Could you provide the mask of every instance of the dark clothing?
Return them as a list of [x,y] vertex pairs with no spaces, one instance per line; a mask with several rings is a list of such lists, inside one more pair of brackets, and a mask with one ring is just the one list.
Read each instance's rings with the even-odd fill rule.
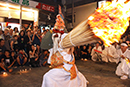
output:
[[45,63],[46,63],[45,66],[47,64],[47,60],[48,58],[47,54],[42,53],[40,56],[39,60],[40,62],[40,66],[41,66]]
[[81,49],[77,47],[76,47],[74,51],[75,59],[77,60],[81,58]]
[[32,40],[30,39],[32,38],[30,38],[26,35],[24,38],[25,51],[29,56],[29,52],[31,48],[31,44],[27,43]]
[[0,63],[1,61],[4,57],[3,53],[1,56],[0,54]]
[[12,64],[14,60],[13,61],[12,57],[8,57],[4,56],[4,62],[6,66],[10,66]]
[[0,47],[0,49],[2,52],[2,53],[6,52],[4,51],[7,50],[5,46],[1,46],[3,47]]
[[8,35],[4,35],[5,45],[6,49],[10,51],[11,50],[10,47],[10,36]]
[[87,59],[91,59],[91,52],[92,50],[89,52],[87,49]]
[[18,45],[19,49],[24,49],[25,44],[24,41],[24,36],[20,36],[18,39]]
[[82,53],[83,52],[87,53],[87,49],[82,49],[81,52],[82,50],[81,54],[82,59],[83,58],[87,58],[87,54]]
[[[35,34],[34,39],[32,43],[34,45],[35,44],[40,46],[40,40]],[[41,36],[39,35],[38,35],[39,37]],[[31,39],[33,37],[32,35]]]
[[130,39],[127,35],[126,41],[130,41]]
[[17,48],[18,50],[18,41],[14,39],[11,39],[10,42],[13,41],[13,48],[15,52]]

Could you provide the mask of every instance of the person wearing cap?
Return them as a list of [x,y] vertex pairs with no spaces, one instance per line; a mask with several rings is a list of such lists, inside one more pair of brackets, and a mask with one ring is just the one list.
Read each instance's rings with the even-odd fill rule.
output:
[[[118,55],[120,56],[120,61],[121,61],[121,63],[119,63],[119,65],[117,66],[117,68],[116,68],[116,72],[115,72],[117,76],[120,76],[120,79],[125,80],[125,79],[128,79],[128,77],[130,76],[130,66],[129,66],[130,63],[128,62],[130,60],[130,50],[127,49],[128,48],[128,45],[126,43],[121,43],[121,49],[117,51]],[[126,60],[126,59],[128,59]],[[128,60],[128,61],[127,60]]]

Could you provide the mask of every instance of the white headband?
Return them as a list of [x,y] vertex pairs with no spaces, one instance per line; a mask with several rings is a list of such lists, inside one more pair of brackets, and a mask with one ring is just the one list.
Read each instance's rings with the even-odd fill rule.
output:
[[129,46],[125,43],[121,43],[121,46]]

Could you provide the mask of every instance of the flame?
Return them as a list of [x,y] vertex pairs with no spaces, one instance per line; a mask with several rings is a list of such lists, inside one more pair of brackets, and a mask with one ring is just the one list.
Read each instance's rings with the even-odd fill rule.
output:
[[116,41],[117,42],[119,41],[121,36],[126,30],[129,25],[130,9],[130,2],[125,0],[115,0],[111,2],[107,2],[101,6],[101,8],[96,9],[96,11],[91,15],[90,16],[88,19],[88,23],[92,29],[95,35],[100,38],[104,41],[105,46],[109,46],[112,43]]

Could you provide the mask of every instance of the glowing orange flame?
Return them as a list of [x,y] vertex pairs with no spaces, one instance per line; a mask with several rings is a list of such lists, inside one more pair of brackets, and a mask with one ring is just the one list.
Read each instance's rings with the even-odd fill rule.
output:
[[88,23],[93,30],[94,34],[103,40],[105,44],[105,46],[109,46],[112,43],[116,41],[120,41],[119,40],[121,36],[126,30],[129,25],[130,8],[130,2],[129,2],[125,0],[119,0],[117,1],[115,0],[111,2],[107,2],[100,7],[102,8],[98,8],[88,19]]

